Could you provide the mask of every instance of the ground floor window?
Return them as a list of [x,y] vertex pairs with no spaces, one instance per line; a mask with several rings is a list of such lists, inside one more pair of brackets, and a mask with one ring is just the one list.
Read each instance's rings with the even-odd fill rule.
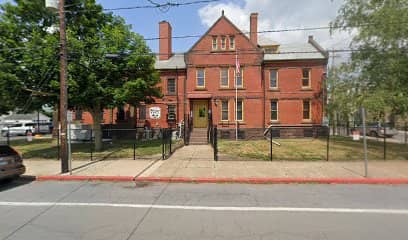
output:
[[237,103],[236,116],[236,120],[238,121],[242,121],[243,119],[243,101],[239,99],[238,99]]
[[273,121],[277,121],[278,119],[278,101],[276,100],[271,100],[271,120]]
[[175,120],[176,118],[176,106],[174,105],[168,105],[168,119],[171,120]]
[[306,120],[310,120],[310,114],[311,116],[310,111],[311,111],[310,104],[310,100],[303,100],[303,119]]
[[229,111],[228,100],[223,100],[222,103],[222,115],[221,120],[224,121],[228,121],[229,117]]

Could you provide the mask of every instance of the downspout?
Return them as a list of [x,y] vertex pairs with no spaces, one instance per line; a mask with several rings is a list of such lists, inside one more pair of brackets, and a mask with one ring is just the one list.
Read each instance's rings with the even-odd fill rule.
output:
[[176,124],[180,123],[179,122],[179,105],[178,90],[179,85],[178,80],[178,69],[176,65],[176,107],[177,111],[176,118]]
[[262,73],[261,80],[261,87],[263,90],[263,122],[262,122],[263,124],[262,129],[263,127],[263,131],[265,131],[266,125],[266,107],[266,87],[264,73],[265,67],[263,62],[261,65],[261,75]]

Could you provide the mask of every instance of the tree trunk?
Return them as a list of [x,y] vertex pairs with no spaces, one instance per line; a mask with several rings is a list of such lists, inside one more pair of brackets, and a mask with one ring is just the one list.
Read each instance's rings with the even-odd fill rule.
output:
[[95,151],[101,151],[102,149],[102,130],[101,126],[102,116],[101,112],[98,107],[97,109],[92,109],[90,112],[92,116],[93,120],[93,126],[94,142],[95,146],[94,147]]

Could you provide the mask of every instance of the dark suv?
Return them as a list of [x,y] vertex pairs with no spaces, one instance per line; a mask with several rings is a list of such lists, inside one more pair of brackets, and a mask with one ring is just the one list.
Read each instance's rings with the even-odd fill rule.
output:
[[23,161],[21,156],[14,149],[7,145],[0,145],[0,180],[7,179],[9,179],[17,177],[25,173],[25,166],[23,165]]

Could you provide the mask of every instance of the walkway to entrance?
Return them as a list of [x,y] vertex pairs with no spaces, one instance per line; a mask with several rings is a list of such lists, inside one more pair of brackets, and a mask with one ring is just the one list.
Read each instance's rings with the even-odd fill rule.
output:
[[212,145],[206,144],[208,145],[191,145],[185,146],[181,148],[174,152],[170,158],[169,157],[168,161],[180,160],[185,161],[192,160],[197,161],[195,160],[202,161],[213,161],[213,150],[211,146]]

